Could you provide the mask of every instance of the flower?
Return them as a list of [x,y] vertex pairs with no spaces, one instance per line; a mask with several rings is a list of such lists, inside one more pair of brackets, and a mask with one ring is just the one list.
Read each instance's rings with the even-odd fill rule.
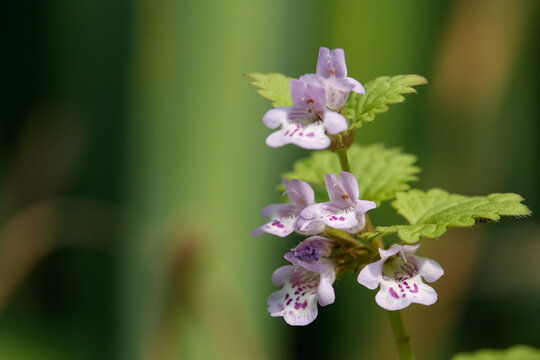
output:
[[332,304],[335,300],[335,294],[332,285],[335,280],[335,263],[328,258],[334,245],[332,241],[320,236],[314,236],[305,240],[285,255],[285,259],[293,264],[280,267],[272,274],[272,281],[275,286],[283,285],[282,289],[271,294],[268,299],[268,311],[273,317],[282,316],[289,325],[307,325],[315,319],[318,313],[317,302],[322,306]]
[[[273,234],[281,237],[285,237],[294,231],[296,221],[299,213],[307,206],[315,203],[313,190],[308,183],[296,179],[288,180],[283,177],[282,181],[291,203],[272,204],[264,208],[261,212],[262,217],[268,217],[272,220],[251,232],[251,236],[257,236],[265,232]],[[313,234],[320,233],[324,230],[324,226],[312,229],[312,231],[300,232],[306,234]]]
[[318,229],[322,224],[352,233],[357,233],[365,227],[365,213],[370,210],[376,207],[375,203],[371,201],[359,200],[359,190],[356,178],[351,174],[347,172],[341,172],[339,180],[335,174],[325,174],[326,185],[330,201],[322,203],[311,205],[302,210],[299,215],[296,226],[299,231],[309,231],[313,229]]
[[380,289],[375,298],[378,305],[388,310],[399,310],[408,306],[412,303],[417,303],[425,305],[429,305],[434,304],[437,300],[437,294],[433,288],[427,285],[422,282],[422,277],[429,282],[434,282],[442,276],[444,271],[440,265],[434,260],[414,255],[420,245],[413,246],[409,245],[394,245],[388,250],[379,249],[381,260],[364,267],[358,276],[358,282],[368,288],[374,290],[380,283]]
[[347,129],[348,125],[346,119],[341,115],[325,108],[326,101],[325,88],[299,80],[290,80],[289,84],[293,105],[288,107],[279,107],[268,111],[263,118],[263,122],[268,128],[275,129],[281,125],[281,129],[268,136],[266,140],[267,145],[274,147],[278,147],[291,143],[306,149],[326,149],[330,144],[330,139],[325,133],[326,130],[329,134],[336,134]]
[[331,109],[339,109],[346,103],[348,96],[351,91],[365,95],[365,91],[362,85],[356,80],[347,76],[347,70],[345,62],[344,49],[338,49],[330,50],[325,47],[320,47],[319,52],[316,74],[307,74],[300,77],[301,80],[311,84],[315,84],[324,88],[326,93],[326,106]]

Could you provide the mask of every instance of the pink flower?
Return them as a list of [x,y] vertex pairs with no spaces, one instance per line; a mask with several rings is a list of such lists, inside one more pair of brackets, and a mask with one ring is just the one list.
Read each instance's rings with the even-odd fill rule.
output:
[[[291,203],[272,204],[264,208],[261,212],[262,217],[269,217],[270,221],[256,229],[252,231],[251,236],[257,236],[265,232],[279,236],[284,237],[292,233],[295,229],[295,224],[299,214],[305,207],[315,203],[314,198],[314,193],[309,184],[303,181],[295,179],[291,181],[283,178],[282,181]],[[314,228],[310,231],[298,232],[310,235],[320,233],[324,230],[324,226],[318,228]]]
[[275,286],[283,285],[282,289],[271,294],[268,299],[268,311],[273,317],[282,316],[289,325],[306,325],[312,322],[318,314],[317,303],[322,306],[332,304],[336,298],[332,285],[335,280],[335,265],[333,261],[327,258],[330,254],[333,247],[333,242],[321,236],[314,236],[305,240],[285,255],[286,259],[293,264],[280,267],[272,274],[272,281]]
[[336,134],[347,129],[348,125],[346,119],[341,115],[336,112],[329,110],[325,107],[326,101],[325,89],[317,84],[312,84],[299,80],[290,80],[289,84],[293,106],[285,107],[279,107],[268,111],[263,117],[263,122],[269,129],[275,129],[281,126],[281,128],[268,136],[266,140],[267,145],[274,147],[279,147],[291,143],[306,149],[326,149],[330,144],[330,138],[324,133]]
[[316,74],[307,74],[300,77],[300,80],[323,87],[326,94],[326,106],[331,109],[340,109],[346,102],[350,91],[362,94],[366,94],[363,86],[356,80],[347,76],[347,69],[345,61],[344,49],[338,49],[330,50],[325,47],[320,47]]
[[440,278],[444,272],[441,266],[434,260],[413,255],[420,245],[410,246],[393,245],[389,250],[378,249],[382,259],[364,267],[358,276],[358,282],[370,289],[376,289],[380,284],[380,289],[375,298],[378,305],[388,310],[399,310],[408,306],[412,303],[417,303],[425,305],[433,305],[437,300],[437,294],[433,288],[427,285],[422,282],[422,277],[429,282],[433,282]]
[[326,185],[330,201],[322,203],[310,205],[300,212],[296,225],[297,229],[301,231],[310,231],[313,229],[319,229],[322,224],[352,233],[357,233],[365,227],[365,213],[370,210],[376,207],[375,203],[371,201],[359,200],[359,192],[358,183],[354,175],[347,172],[341,172],[339,180],[335,174],[325,174]]

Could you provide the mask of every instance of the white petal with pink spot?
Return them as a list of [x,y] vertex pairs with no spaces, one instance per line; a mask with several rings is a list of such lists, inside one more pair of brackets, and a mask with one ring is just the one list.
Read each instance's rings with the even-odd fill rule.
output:
[[408,246],[394,245],[388,250],[379,249],[381,260],[364,267],[358,276],[358,282],[370,289],[374,289],[380,284],[380,289],[376,296],[376,301],[378,305],[388,310],[399,310],[408,306],[412,303],[416,303],[426,305],[433,305],[437,300],[437,294],[433,288],[423,283],[421,277],[430,282],[435,281],[444,274],[442,267],[434,260],[413,255],[419,246]]
[[325,129],[322,122],[319,122],[307,125],[303,125],[297,122],[283,121],[281,129],[269,135],[266,140],[267,145],[274,147],[279,147],[291,143],[307,149],[326,149],[330,144],[330,140],[325,133]]
[[317,302],[318,298],[317,293],[320,280],[320,274],[310,271],[300,266],[294,266],[293,270],[288,278],[284,280],[282,289],[271,294],[268,300],[268,310],[273,317],[283,316],[286,322],[291,325],[306,325],[312,322],[316,317],[318,312],[317,307]]

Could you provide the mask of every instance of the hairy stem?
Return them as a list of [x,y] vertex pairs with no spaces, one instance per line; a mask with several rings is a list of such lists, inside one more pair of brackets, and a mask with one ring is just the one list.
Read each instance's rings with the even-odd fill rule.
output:
[[342,170],[346,172],[350,172],[350,168],[348,159],[347,154],[347,150],[345,149],[341,149],[337,151],[336,150],[337,155],[338,155]]
[[400,311],[387,311],[390,321],[391,327],[398,350],[399,355],[401,360],[413,360],[415,359],[411,349],[409,338],[404,327],[404,325]]

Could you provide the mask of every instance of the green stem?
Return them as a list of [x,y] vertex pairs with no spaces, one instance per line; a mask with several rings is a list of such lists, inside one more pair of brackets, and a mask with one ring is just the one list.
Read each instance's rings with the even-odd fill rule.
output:
[[387,311],[395,341],[398,349],[399,355],[401,360],[414,360],[414,356],[412,352],[409,340],[409,337],[406,332],[401,315],[400,311]]
[[339,158],[340,163],[343,171],[351,173],[350,172],[350,168],[347,155],[347,150],[345,149],[341,149],[336,152]]
[[362,241],[359,242],[360,239],[353,238],[350,234],[341,230],[329,227],[326,227],[325,232],[323,232],[332,238],[339,243],[350,246],[350,247],[357,248],[361,247],[361,242],[363,243],[363,239]]

